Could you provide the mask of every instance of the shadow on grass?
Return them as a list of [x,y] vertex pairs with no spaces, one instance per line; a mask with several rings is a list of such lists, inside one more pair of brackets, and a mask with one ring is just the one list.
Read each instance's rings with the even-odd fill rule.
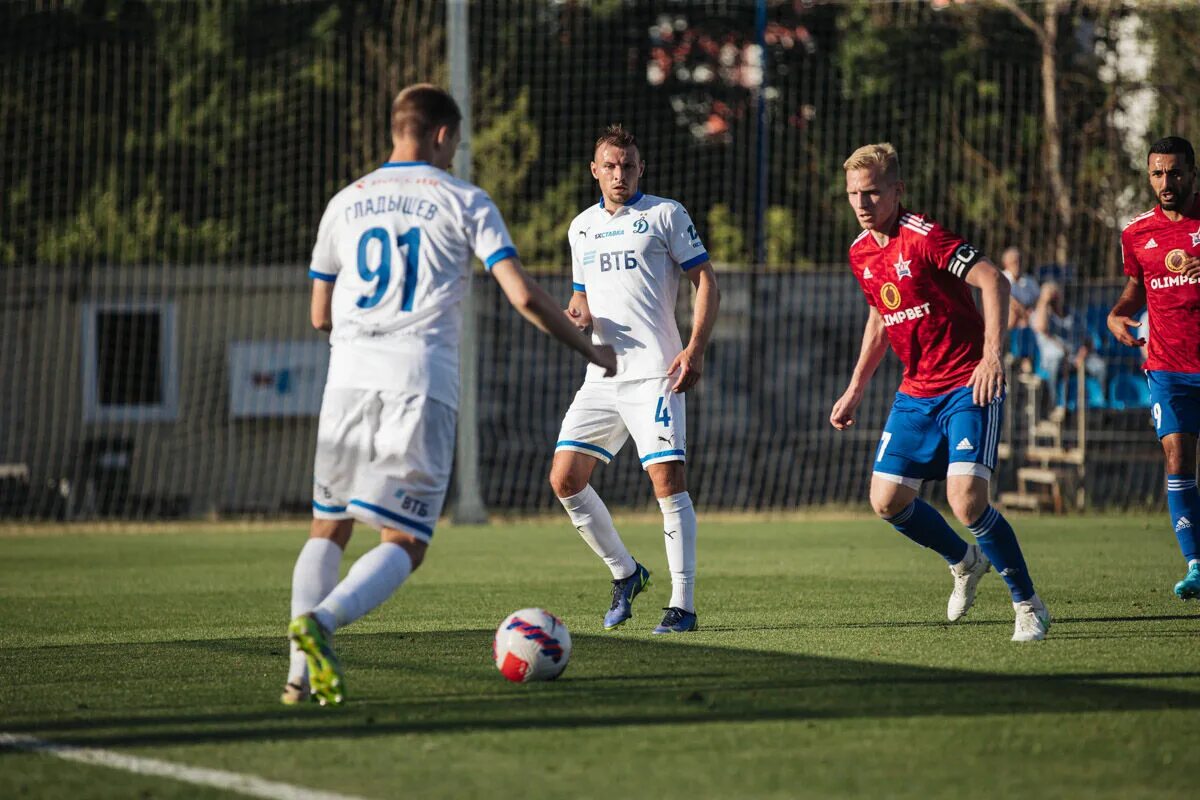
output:
[[[23,686],[19,703],[7,703],[0,730],[49,736],[56,742],[90,746],[147,746],[495,730],[591,728],[638,725],[679,725],[770,720],[812,720],[1200,709],[1200,693],[1116,682],[1200,678],[1200,671],[1164,672],[1012,674],[960,669],[941,669],[663,641],[580,634],[575,637],[573,663],[560,681],[522,686],[503,683],[487,660],[492,631],[452,631],[439,633],[345,634],[338,642],[348,671],[350,703],[338,709],[272,707],[285,661],[276,637],[88,647],[86,658],[99,675],[79,674],[78,653],[69,648],[31,648],[6,654],[5,666]],[[110,707],[129,710],[121,715],[64,704],[62,693],[84,681],[94,692],[107,678]],[[167,684],[147,701],[145,685],[158,676]],[[124,664],[124,674],[111,678],[112,665]]]

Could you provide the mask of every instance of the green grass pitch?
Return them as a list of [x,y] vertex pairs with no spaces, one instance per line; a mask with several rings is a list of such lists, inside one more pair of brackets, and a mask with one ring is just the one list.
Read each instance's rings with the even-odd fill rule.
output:
[[[915,547],[877,520],[805,518],[797,521],[707,520],[701,515],[698,591],[699,632],[666,640],[649,635],[670,592],[659,527],[647,518],[622,525],[629,547],[655,574],[626,628],[605,634],[600,623],[608,601],[608,574],[563,519],[440,529],[425,565],[387,605],[337,635],[351,696],[346,707],[287,709],[276,703],[286,670],[285,630],[292,563],[305,535],[304,526],[249,529],[185,527],[163,533],[47,531],[0,536],[0,732],[247,774],[312,789],[379,798],[612,798],[879,797],[1194,798],[1200,782],[1200,606],[1177,601],[1170,589],[1184,571],[1165,515],[1015,520],[1033,575],[1056,621],[1046,643],[1011,644],[1012,610],[1001,579],[991,572],[968,619],[953,626],[944,621],[950,576],[939,557]],[[219,797],[222,791],[0,748],[0,798]],[[493,629],[509,611],[541,605],[564,617],[575,641],[571,664],[558,682],[521,686],[503,682],[489,659]],[[352,559],[378,539],[362,528],[349,549]]]

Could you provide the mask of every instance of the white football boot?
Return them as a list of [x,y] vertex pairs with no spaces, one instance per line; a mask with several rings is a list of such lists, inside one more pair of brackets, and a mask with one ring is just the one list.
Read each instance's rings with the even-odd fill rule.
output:
[[976,544],[970,544],[962,561],[949,567],[954,579],[954,587],[947,606],[947,616],[950,621],[956,621],[964,617],[975,601],[977,586],[980,580],[991,568],[991,562]]
[[1013,603],[1015,614],[1015,626],[1012,641],[1022,642],[1037,641],[1045,639],[1051,620],[1050,614],[1039,597],[1035,594],[1031,599],[1025,601]]

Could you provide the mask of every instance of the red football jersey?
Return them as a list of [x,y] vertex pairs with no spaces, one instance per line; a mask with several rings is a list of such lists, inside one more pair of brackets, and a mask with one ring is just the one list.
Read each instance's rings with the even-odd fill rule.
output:
[[1190,210],[1177,223],[1169,220],[1158,206],[1136,217],[1126,226],[1121,236],[1124,274],[1141,281],[1145,288],[1149,315],[1148,355],[1143,369],[1193,373],[1200,371],[1200,283],[1181,274],[1186,256],[1200,255],[1200,197],[1194,198]]
[[896,231],[884,248],[865,229],[850,247],[850,264],[869,304],[880,311],[891,346],[905,367],[900,391],[915,397],[932,397],[966,386],[982,356],[984,324],[965,278],[968,271],[982,256],[977,249],[929,218],[901,209]]

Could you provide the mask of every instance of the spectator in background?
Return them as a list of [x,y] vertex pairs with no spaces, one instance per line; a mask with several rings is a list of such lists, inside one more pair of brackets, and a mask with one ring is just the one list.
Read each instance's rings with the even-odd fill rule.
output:
[[1039,288],[1037,282],[1027,275],[1022,274],[1022,257],[1020,249],[1014,246],[1006,249],[1002,255],[1003,273],[1011,285],[1008,326],[1010,330],[1027,327],[1029,323],[1029,317],[1039,298]]
[[1094,351],[1084,325],[1066,312],[1062,290],[1058,283],[1049,281],[1042,285],[1036,301],[1029,315],[1029,325],[1035,332],[1039,354],[1040,365],[1039,370],[1046,379],[1057,385],[1060,380],[1074,374],[1082,362],[1087,376],[1094,378],[1103,384],[1106,376],[1107,364]]

